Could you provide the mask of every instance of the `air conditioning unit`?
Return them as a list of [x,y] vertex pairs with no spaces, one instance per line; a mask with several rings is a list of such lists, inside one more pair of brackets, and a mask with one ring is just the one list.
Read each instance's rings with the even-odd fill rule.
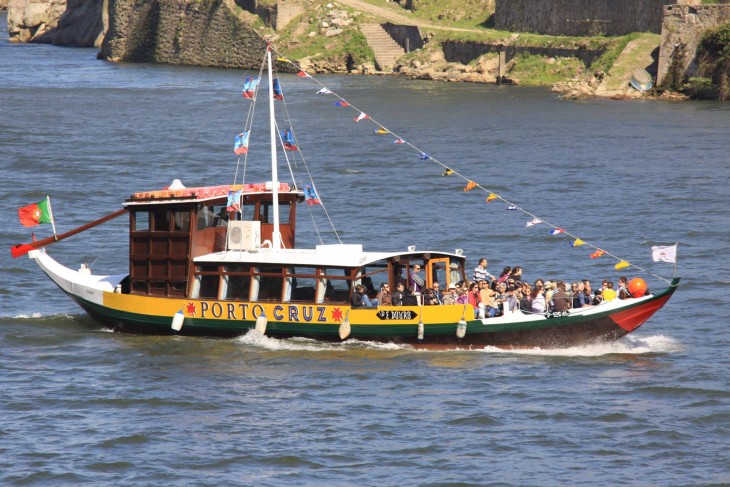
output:
[[228,222],[227,241],[227,246],[229,250],[243,250],[254,251],[260,249],[261,229],[261,225],[260,221],[244,221],[232,220]]

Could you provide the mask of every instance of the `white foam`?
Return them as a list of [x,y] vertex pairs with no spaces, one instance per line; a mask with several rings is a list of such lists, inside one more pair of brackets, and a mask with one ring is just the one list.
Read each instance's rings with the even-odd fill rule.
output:
[[560,349],[521,349],[507,350],[494,347],[486,347],[479,351],[493,353],[503,353],[529,355],[577,357],[584,356],[588,357],[615,354],[641,354],[670,353],[683,350],[681,344],[673,338],[660,335],[643,337],[635,336],[628,336],[614,342],[571,347]]
[[253,329],[248,331],[245,335],[238,337],[235,340],[243,344],[251,345],[269,350],[310,351],[337,351],[357,349],[388,350],[412,350],[411,346],[388,343],[383,343],[350,339],[344,342],[339,343],[335,342],[324,342],[306,338],[298,338],[280,339],[268,337]]
[[29,315],[25,314],[24,314],[13,316],[14,319],[35,319],[43,317],[42,313],[36,312]]

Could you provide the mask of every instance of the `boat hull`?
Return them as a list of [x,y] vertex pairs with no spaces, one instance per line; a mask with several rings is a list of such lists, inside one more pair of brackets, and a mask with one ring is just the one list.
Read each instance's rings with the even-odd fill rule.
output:
[[[32,256],[53,281],[73,299],[95,320],[120,332],[152,334],[174,334],[230,337],[244,334],[256,327],[257,321],[266,316],[266,335],[279,338],[300,337],[339,342],[341,325],[346,321],[351,325],[348,338],[369,341],[409,344],[419,348],[466,348],[492,346],[503,348],[559,348],[615,340],[637,329],[664,305],[676,290],[680,278],[675,278],[667,289],[658,294],[603,303],[597,306],[575,310],[562,314],[525,314],[520,311],[489,319],[472,319],[475,310],[469,305],[360,308],[353,309],[344,304],[328,304],[280,303],[179,299],[122,294],[117,284],[124,276],[94,276],[62,267],[43,252],[34,251]],[[172,329],[173,318],[180,313],[184,316],[180,330]],[[462,338],[457,336],[457,325],[462,320],[466,322],[466,330]],[[419,339],[419,326],[423,323],[423,338]]]

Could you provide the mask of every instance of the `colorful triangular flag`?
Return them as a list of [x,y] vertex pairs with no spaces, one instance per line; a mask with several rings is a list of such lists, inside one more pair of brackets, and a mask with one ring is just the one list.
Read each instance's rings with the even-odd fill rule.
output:
[[494,200],[497,199],[497,195],[493,193],[490,193],[488,197],[486,199],[486,203],[489,203]]
[[539,218],[534,218],[534,219],[526,223],[526,227],[530,227],[538,224],[543,223],[542,220],[538,219]]
[[549,232],[550,235],[557,235],[565,232],[563,229],[559,228],[553,228],[555,229],[551,229]]
[[359,112],[361,113],[357,116],[359,117],[354,118],[354,121],[357,122],[361,121],[361,120],[369,118],[369,115],[368,115],[363,112]]
[[302,77],[311,78],[311,76],[303,71],[299,71],[297,74],[297,76]]
[[477,187],[477,183],[470,180],[469,180],[463,191],[467,192]]
[[597,249],[594,253],[590,254],[590,258],[594,259],[597,258],[598,258],[606,254],[606,252],[600,249]]
[[235,192],[229,190],[226,210],[230,212],[235,211],[237,212],[240,211],[240,200],[242,193],[242,189]]
[[450,169],[451,168],[446,168],[446,169],[442,174],[442,176],[448,176],[454,173],[454,170]]
[[616,270],[619,270],[623,268],[627,267],[631,265],[630,263],[624,260],[622,260],[614,266]]
[[234,144],[234,154],[239,155],[247,154],[248,150],[249,140],[249,135],[250,131],[246,131],[239,134],[235,137]]
[[389,134],[389,131],[383,128],[378,128],[380,129],[375,129],[374,128],[373,133],[379,135],[384,135]]
[[404,139],[400,138],[399,138],[392,143],[397,144],[404,144],[407,142]]
[[582,240],[578,238],[577,238],[572,242],[571,241],[570,246],[573,247],[577,247],[585,244],[586,243]]
[[348,102],[344,101],[336,101],[338,102],[334,102],[334,106],[341,107],[347,107],[351,105]]
[[420,156],[420,160],[427,160],[431,158],[429,155],[423,152],[422,152]]
[[312,206],[318,204],[322,204],[318,197],[314,189],[311,185],[307,185],[304,190],[305,200],[308,206]]

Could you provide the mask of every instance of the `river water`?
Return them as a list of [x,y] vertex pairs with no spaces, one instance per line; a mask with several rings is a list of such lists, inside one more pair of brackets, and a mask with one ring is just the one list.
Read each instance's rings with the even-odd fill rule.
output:
[[[674,271],[672,264],[651,262],[650,246],[679,243],[678,273],[684,281],[672,300],[640,330],[614,344],[557,350],[425,352],[398,346],[356,342],[337,344],[247,336],[232,340],[116,335],[93,323],[26,258],[10,259],[9,246],[30,240],[30,231],[17,222],[17,208],[51,195],[59,233],[115,210],[132,192],[160,188],[179,177],[186,185],[225,184],[233,179],[232,137],[242,129],[247,106],[239,95],[243,73],[230,70],[107,63],[95,59],[96,50],[9,44],[0,31],[0,231],[2,278],[0,285],[0,485],[725,485],[730,484],[729,290],[730,104],[597,101],[565,102],[545,89],[409,81],[384,77],[323,77],[317,79],[422,150],[534,214],[646,270],[626,269],[659,290]],[[351,122],[357,111],[332,107],[333,97],[314,95],[320,86],[295,76],[281,76],[294,126],[323,201],[344,242],[363,243],[368,250],[463,248],[472,267],[481,256],[489,257],[492,274],[507,265],[523,265],[527,278],[617,280],[612,258],[589,259],[590,247],[570,248],[568,238],[548,236],[546,225],[525,228],[526,216],[497,201],[486,205],[483,193],[463,191],[464,182],[407,147],[373,134],[371,121]],[[72,267],[88,261],[98,273],[126,270],[126,225],[122,218],[49,247],[54,257]],[[299,244],[317,243],[307,211],[300,214]],[[51,234],[46,224],[34,229],[40,238]]]

